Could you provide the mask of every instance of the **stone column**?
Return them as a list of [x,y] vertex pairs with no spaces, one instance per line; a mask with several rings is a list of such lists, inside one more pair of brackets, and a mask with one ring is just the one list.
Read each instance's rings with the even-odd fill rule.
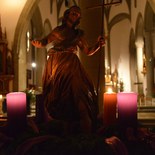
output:
[[142,39],[138,40],[137,40],[135,44],[136,44],[137,59],[137,80],[138,84],[137,82],[138,86],[137,84],[138,89],[138,93],[139,95],[143,95],[143,76],[145,75],[142,74],[143,68],[143,49],[144,43]]

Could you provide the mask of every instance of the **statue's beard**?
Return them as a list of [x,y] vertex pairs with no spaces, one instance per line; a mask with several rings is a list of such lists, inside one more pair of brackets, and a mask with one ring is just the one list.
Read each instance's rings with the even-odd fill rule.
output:
[[77,21],[73,23],[73,26],[76,26],[80,24],[80,19],[77,20]]
[[80,24],[80,18],[78,18],[74,23],[72,20],[68,19],[72,24],[74,28],[75,27]]

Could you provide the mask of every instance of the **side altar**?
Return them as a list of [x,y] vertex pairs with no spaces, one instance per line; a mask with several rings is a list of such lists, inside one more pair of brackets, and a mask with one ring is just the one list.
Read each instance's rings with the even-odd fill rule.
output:
[[14,79],[13,71],[14,73],[13,68],[13,56],[12,49],[11,51],[8,47],[8,42],[7,40],[6,29],[4,33],[2,32],[1,21],[0,22],[0,94],[4,95],[11,91],[12,91],[13,87],[13,77]]

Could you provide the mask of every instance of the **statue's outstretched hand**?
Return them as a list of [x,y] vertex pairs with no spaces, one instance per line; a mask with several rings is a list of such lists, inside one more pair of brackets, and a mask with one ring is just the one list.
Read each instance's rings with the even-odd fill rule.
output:
[[31,40],[31,44],[36,47],[39,48],[43,47],[42,46],[42,43],[38,40]]

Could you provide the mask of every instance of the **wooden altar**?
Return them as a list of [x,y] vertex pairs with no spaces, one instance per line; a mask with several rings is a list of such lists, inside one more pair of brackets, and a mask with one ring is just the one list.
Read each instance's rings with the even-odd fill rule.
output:
[[8,48],[8,42],[7,40],[6,29],[4,33],[2,32],[1,21],[0,23],[0,94],[4,94],[4,95],[11,91],[12,91],[13,87],[13,77],[14,79],[13,70],[13,55],[11,50],[9,49]]

